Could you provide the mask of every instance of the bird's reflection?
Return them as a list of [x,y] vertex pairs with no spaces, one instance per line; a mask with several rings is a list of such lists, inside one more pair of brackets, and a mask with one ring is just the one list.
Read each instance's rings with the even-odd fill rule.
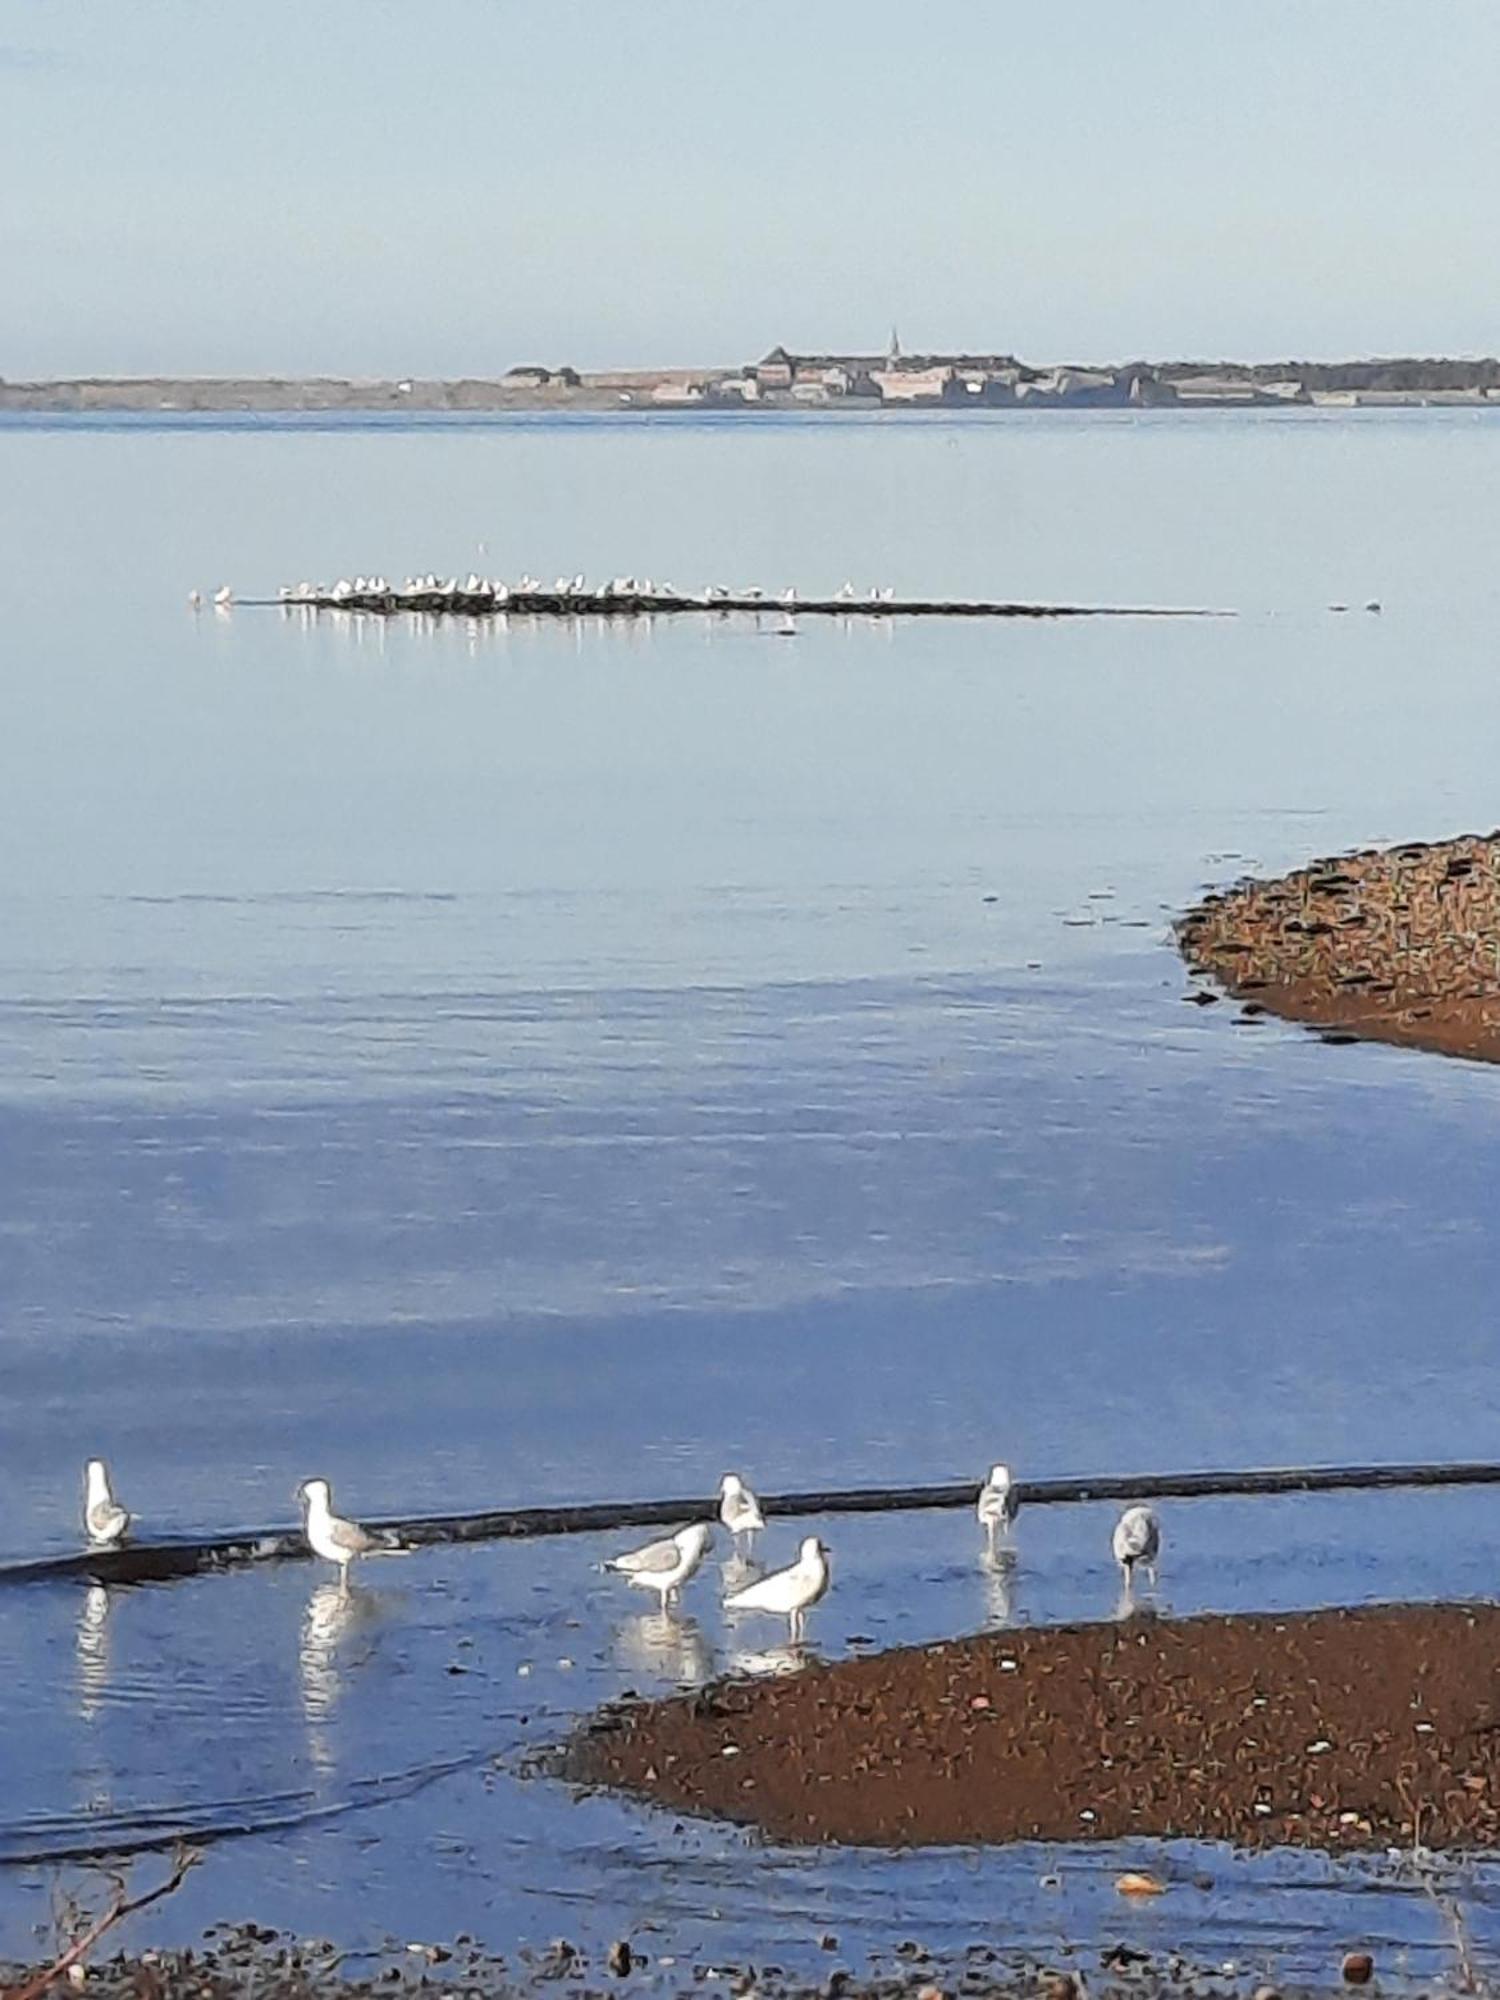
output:
[[76,1637],[79,1712],[83,1721],[92,1721],[100,1709],[106,1693],[110,1666],[110,1643],[109,1622],[112,1605],[106,1586],[95,1583],[87,1588],[79,1618]]
[[815,1650],[800,1641],[758,1651],[746,1650],[737,1651],[730,1656],[728,1664],[730,1672],[757,1677],[795,1675],[820,1658]]
[[1128,1582],[1122,1587],[1114,1612],[1115,1621],[1153,1622],[1161,1617],[1166,1608],[1160,1601],[1154,1588],[1145,1593]]
[[993,1551],[985,1550],[980,1559],[985,1602],[985,1622],[992,1626],[1008,1626],[1014,1621],[1016,1610],[1017,1561],[1015,1551],[1003,1546]]
[[765,1572],[764,1565],[752,1555],[741,1551],[737,1543],[721,1564],[722,1590],[725,1595],[745,1587],[760,1578]]
[[328,1721],[342,1692],[348,1663],[340,1661],[340,1650],[352,1635],[379,1617],[380,1601],[376,1593],[364,1587],[330,1580],[317,1585],[308,1601],[301,1631],[299,1659],[304,1715],[310,1724]]
[[714,1668],[712,1649],[696,1620],[669,1609],[628,1618],[618,1628],[617,1647],[620,1662],[632,1671],[652,1674],[680,1685],[699,1686],[713,1677]]

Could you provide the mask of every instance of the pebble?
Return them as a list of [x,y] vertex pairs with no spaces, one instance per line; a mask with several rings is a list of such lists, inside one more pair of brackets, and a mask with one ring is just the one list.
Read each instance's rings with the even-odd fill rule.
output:
[[1351,1985],[1363,1985],[1369,1983],[1373,1975],[1374,1963],[1372,1955],[1366,1951],[1352,1951],[1345,1954],[1341,1966],[1341,1975],[1344,1982]]
[[606,1962],[609,1971],[616,1977],[625,1977],[631,1972],[634,1962],[634,1955],[629,1940],[621,1939],[614,1942],[609,1949]]

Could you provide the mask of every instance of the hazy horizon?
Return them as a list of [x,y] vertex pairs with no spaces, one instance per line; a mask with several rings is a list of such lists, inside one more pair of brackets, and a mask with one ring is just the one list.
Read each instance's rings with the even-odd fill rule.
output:
[[738,364],[778,342],[812,351],[883,348],[893,321],[909,350],[1006,350],[1043,360],[1302,359],[1494,353],[1500,345],[1500,290],[1481,191],[1500,171],[1489,81],[1500,65],[1500,13],[1483,0],[1451,0],[1437,15],[1404,0],[1271,0],[1208,27],[1191,0],[1155,0],[1131,13],[1081,0],[1067,21],[960,0],[929,23],[887,0],[709,10],[670,0],[605,11],[584,1],[433,0],[417,20],[380,0],[329,0],[314,12],[274,0],[249,14],[176,0],[124,11],[98,0],[0,0],[0,374],[494,375],[529,360],[591,368]]

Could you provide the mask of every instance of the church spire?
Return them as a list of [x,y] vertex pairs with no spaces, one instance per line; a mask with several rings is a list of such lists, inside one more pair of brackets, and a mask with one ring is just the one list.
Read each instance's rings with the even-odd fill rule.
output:
[[887,366],[893,369],[898,365],[901,359],[901,350],[897,328],[893,323],[891,328],[889,344],[887,352]]

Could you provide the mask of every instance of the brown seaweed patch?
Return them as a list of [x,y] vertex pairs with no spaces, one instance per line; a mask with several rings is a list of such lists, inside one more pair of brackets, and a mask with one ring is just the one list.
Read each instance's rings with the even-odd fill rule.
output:
[[1323,1040],[1381,1040],[1484,1061],[1500,1061],[1500,832],[1326,858],[1278,879],[1249,881],[1204,897],[1176,926],[1177,943],[1188,965],[1236,998],[1254,993],[1258,1007],[1328,1031]]
[[1473,1849],[1500,1847],[1500,1609],[1486,1604],[1388,1607],[1022,1629],[823,1664],[775,1680],[727,1680],[703,1692],[608,1710],[577,1733],[564,1753],[564,1774],[576,1782],[618,1788],[669,1807],[750,1824],[783,1841],[895,1846],[1150,1836],[1349,1849],[1410,1845]]

